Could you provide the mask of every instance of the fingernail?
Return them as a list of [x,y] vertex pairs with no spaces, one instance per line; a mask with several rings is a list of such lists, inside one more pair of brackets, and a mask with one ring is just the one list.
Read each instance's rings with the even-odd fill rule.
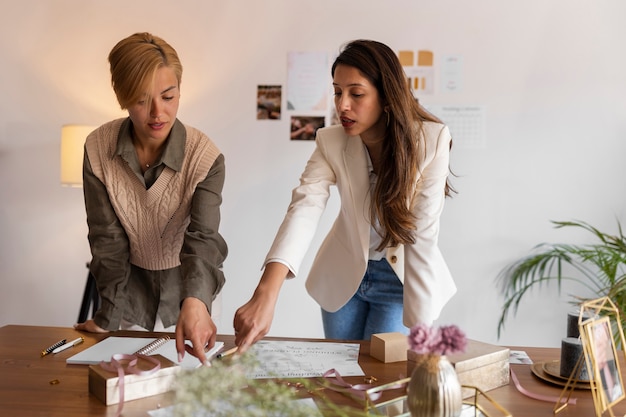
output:
[[182,362],[183,358],[183,354],[179,352],[178,355],[178,362]]

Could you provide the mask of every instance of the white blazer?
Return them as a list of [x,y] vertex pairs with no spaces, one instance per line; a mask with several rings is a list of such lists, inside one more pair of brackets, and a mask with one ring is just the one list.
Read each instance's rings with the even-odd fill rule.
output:
[[[370,235],[370,199],[367,149],[359,136],[347,136],[342,126],[338,125],[317,130],[316,147],[300,179],[300,185],[293,190],[291,203],[265,261],[282,261],[290,267],[289,278],[295,277],[313,238],[321,216],[326,206],[332,185],[336,185],[342,202],[338,216],[316,255],[306,282],[307,291],[326,311],[335,312],[348,302],[358,289],[367,267]],[[419,323],[431,324],[439,315],[444,306],[456,292],[456,287],[438,246],[439,223],[445,199],[444,188],[449,170],[449,150],[451,137],[447,126],[427,121],[423,126],[426,138],[425,159],[420,166],[422,173],[418,181],[415,211],[417,219],[416,244],[388,248],[386,258],[404,285],[404,324],[409,327]]]

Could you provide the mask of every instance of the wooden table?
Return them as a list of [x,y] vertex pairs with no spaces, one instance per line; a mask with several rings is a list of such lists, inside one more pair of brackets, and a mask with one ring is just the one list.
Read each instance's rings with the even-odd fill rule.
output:
[[[118,406],[106,406],[88,392],[87,365],[66,365],[66,358],[94,344],[106,336],[79,332],[69,328],[8,325],[0,328],[0,416],[20,417],[25,416],[77,417],[96,416],[114,416]],[[487,393],[515,416],[524,417],[553,416],[554,403],[535,400],[522,395],[512,384],[492,390]],[[369,342],[361,342],[359,363],[367,376],[375,376],[380,384],[394,381],[406,376],[406,362],[385,364],[369,356]],[[532,374],[529,365],[511,365],[522,386],[530,391],[558,397],[563,389],[540,380]],[[147,416],[147,411],[172,404],[173,394],[165,394],[128,402],[124,406],[124,417]],[[589,390],[575,390],[572,397],[577,399],[577,404],[571,405],[556,415],[565,417],[574,416],[593,417],[595,414],[591,394]],[[79,336],[85,336],[85,343],[57,354],[40,357],[41,350],[63,338],[71,340]],[[525,350],[534,361],[547,361],[559,358],[559,348],[533,348],[513,347],[512,349]],[[328,396],[336,403],[358,406],[354,401],[340,394],[332,393]],[[161,333],[130,332],[115,332],[119,336],[152,337]],[[626,414],[626,401],[622,401],[613,410],[616,416]],[[218,336],[218,340],[224,341],[227,348],[233,345],[233,336]],[[349,377],[345,380],[352,383],[363,383],[363,377]],[[626,364],[622,364],[622,374],[626,375]]]

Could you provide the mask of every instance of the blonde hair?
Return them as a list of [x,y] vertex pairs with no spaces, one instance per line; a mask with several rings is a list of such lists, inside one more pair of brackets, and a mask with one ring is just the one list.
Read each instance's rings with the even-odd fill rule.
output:
[[144,32],[134,34],[118,42],[111,51],[108,58],[110,64],[111,82],[118,101],[122,109],[126,109],[133,104],[144,98],[146,93],[154,82],[156,71],[162,67],[172,68],[176,76],[179,87],[182,79],[182,65],[175,49],[162,39],[149,33]]

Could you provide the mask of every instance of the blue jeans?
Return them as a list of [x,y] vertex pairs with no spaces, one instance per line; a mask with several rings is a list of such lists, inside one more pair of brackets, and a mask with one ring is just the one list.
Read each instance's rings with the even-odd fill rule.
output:
[[340,309],[336,312],[332,313],[322,309],[322,319],[326,338],[335,339],[370,340],[372,334],[392,332],[399,332],[408,335],[408,330],[402,323],[403,307],[403,285],[385,258],[379,261],[368,261],[368,266],[360,286],[354,296]]

